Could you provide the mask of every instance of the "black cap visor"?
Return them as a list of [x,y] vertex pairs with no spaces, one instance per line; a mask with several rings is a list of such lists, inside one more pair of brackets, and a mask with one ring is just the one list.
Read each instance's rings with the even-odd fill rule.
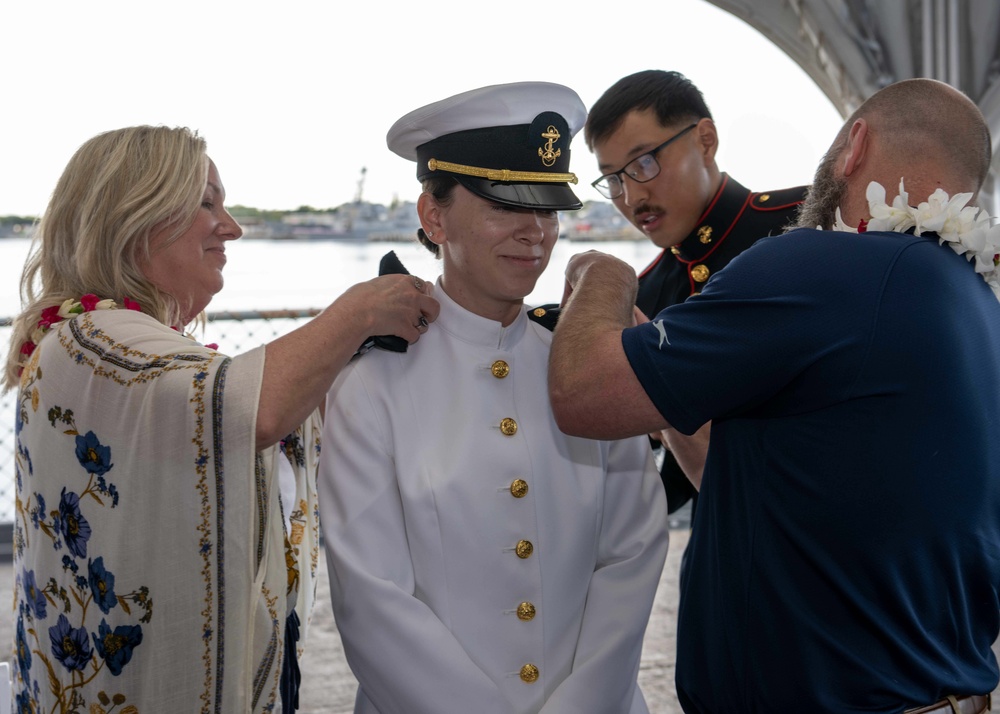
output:
[[460,174],[448,173],[469,191],[487,200],[501,204],[530,209],[551,210],[579,210],[583,205],[566,183],[544,183],[500,182]]

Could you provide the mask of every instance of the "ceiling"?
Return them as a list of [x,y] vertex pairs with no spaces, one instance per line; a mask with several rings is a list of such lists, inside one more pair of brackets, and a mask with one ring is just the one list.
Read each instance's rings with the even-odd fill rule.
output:
[[1000,3],[995,0],[706,0],[748,23],[780,48],[810,76],[845,118],[875,91],[898,80],[916,77],[936,78],[962,90],[980,106],[994,138],[993,168],[981,198],[994,215],[1000,202],[1000,182],[998,178],[1000,138]]

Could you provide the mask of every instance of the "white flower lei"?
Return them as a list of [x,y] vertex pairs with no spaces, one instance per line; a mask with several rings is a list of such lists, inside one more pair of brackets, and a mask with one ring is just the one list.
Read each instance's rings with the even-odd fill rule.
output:
[[869,206],[870,220],[856,228],[849,227],[843,222],[839,207],[836,212],[835,230],[849,232],[879,231],[906,232],[912,228],[916,237],[925,232],[937,233],[941,246],[945,244],[974,264],[975,269],[985,280],[1000,301],[1000,224],[991,227],[991,218],[987,212],[972,206],[965,206],[974,194],[962,193],[951,198],[941,189],[935,190],[928,200],[915,207],[910,204],[901,178],[898,195],[891,206],[886,204],[886,192],[882,184],[872,181],[867,188],[866,195]]

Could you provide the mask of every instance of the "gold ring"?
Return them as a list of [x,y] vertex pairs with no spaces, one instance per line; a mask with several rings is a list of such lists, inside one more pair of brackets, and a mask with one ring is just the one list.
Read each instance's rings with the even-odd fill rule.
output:
[[423,293],[423,289],[424,285],[423,281],[418,278],[414,278],[414,285],[417,290]]

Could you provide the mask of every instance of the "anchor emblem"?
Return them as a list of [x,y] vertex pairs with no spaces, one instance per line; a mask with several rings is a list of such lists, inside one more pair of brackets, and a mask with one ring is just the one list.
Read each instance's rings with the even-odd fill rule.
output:
[[549,125],[546,131],[540,135],[547,140],[544,146],[538,149],[538,154],[541,158],[544,165],[548,167],[553,166],[555,162],[561,155],[561,149],[554,149],[553,144],[562,137],[554,125]]

